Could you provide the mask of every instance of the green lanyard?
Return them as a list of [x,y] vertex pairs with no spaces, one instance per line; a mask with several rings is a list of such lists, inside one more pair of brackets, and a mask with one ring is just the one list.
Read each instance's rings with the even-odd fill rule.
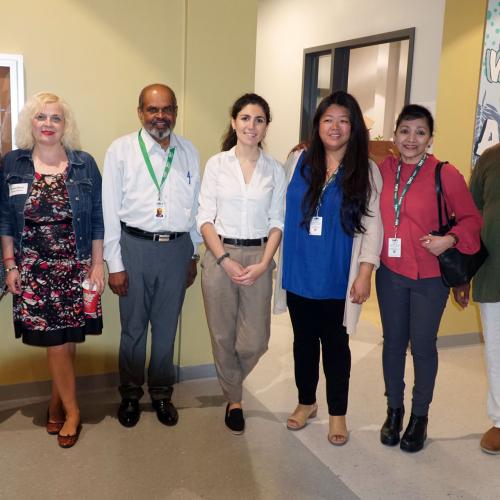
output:
[[402,164],[401,158],[398,163],[395,182],[394,191],[394,198],[395,220],[395,233],[399,225],[400,219],[400,213],[403,199],[424,163],[427,157],[425,153],[417,164],[411,176],[407,181],[399,198],[398,197],[400,177]]
[[340,164],[335,173],[333,173],[325,183],[320,194],[316,210],[316,217],[318,217],[320,208],[323,200],[324,194],[327,189],[335,180],[338,174],[341,167],[341,165]]
[[149,173],[158,191],[158,200],[162,199],[161,198],[161,192],[164,185],[171,169],[171,167],[175,151],[175,147],[171,147],[169,151],[165,166],[160,184],[157,179],[152,165],[144,142],[141,135],[142,128],[138,134],[138,139],[141,151]]

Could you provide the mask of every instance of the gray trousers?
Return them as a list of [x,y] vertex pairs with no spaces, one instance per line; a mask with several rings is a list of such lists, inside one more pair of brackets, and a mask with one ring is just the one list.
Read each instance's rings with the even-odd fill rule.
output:
[[442,283],[441,277],[413,280],[390,271],[387,267],[381,265],[376,274],[376,285],[383,329],[383,369],[388,406],[395,409],[403,406],[405,385],[404,380],[406,352],[410,341],[414,367],[414,381],[412,407],[412,413],[418,416],[428,415],[429,406],[432,400],[438,366],[438,356],[436,344],[439,326],[450,290]]
[[[267,351],[270,331],[272,284],[272,272],[275,267],[274,261],[252,286],[238,286],[231,281],[221,266],[217,265],[213,254],[207,250],[202,263],[202,289],[206,313],[211,339],[215,365],[219,381],[225,397],[230,402],[240,402],[242,398],[242,383],[257,363],[260,357]],[[244,267],[260,262],[265,246],[257,247],[239,247],[224,245],[225,250]]]
[[143,394],[148,325],[151,324],[151,355],[148,370],[148,385],[151,399],[170,399],[173,390],[172,386],[175,381],[175,372],[173,362],[173,352],[178,320],[185,294],[188,265],[193,252],[193,245],[188,233],[167,243],[137,238],[122,231],[120,242],[123,262],[128,275],[129,282],[127,295],[119,298],[121,329],[119,360],[120,384],[119,390],[122,398],[140,399]]

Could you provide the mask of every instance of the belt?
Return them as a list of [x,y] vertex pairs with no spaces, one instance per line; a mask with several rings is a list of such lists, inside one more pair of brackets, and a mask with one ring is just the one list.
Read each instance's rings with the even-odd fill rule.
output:
[[66,219],[56,220],[40,221],[36,221],[29,219],[25,219],[25,226],[32,227],[37,227],[51,225],[59,225],[66,224],[71,225],[72,223],[72,218],[64,218]]
[[230,245],[237,246],[242,246],[246,247],[253,246],[261,246],[268,241],[267,237],[252,239],[240,239],[228,238],[220,236],[222,242]]
[[121,226],[124,232],[132,236],[147,240],[162,242],[167,242],[182,236],[187,233],[183,232],[165,232],[155,233],[142,230],[134,227],[128,226],[123,222],[121,222]]

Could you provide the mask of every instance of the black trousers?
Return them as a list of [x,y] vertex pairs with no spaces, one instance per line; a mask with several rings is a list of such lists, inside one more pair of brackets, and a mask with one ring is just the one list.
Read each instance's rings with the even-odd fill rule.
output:
[[309,405],[316,403],[316,390],[319,378],[320,344],[323,358],[323,368],[326,380],[326,386],[328,409],[330,415],[345,415],[347,411],[349,382],[351,363],[351,356],[348,335],[343,324],[345,300],[328,299],[322,300],[308,299],[287,291],[287,303],[291,319],[294,335],[293,351],[295,366],[295,378],[300,404]]
[[443,283],[440,277],[413,280],[393,272],[382,264],[376,274],[376,287],[383,329],[383,369],[388,407],[399,408],[403,406],[405,384],[404,379],[407,348],[410,342],[414,369],[414,380],[412,406],[412,413],[418,416],[427,416],[433,395],[438,366],[438,354],[436,344],[439,326],[447,301],[449,290]]

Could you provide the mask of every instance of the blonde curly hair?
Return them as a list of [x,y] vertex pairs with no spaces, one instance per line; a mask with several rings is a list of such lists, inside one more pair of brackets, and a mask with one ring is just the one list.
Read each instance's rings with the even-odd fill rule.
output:
[[32,120],[36,114],[40,112],[46,104],[51,104],[56,103],[61,107],[64,117],[64,130],[62,138],[62,143],[65,148],[73,150],[80,150],[80,144],[79,133],[73,113],[67,102],[62,98],[50,92],[39,92],[30,98],[25,104],[20,113],[15,132],[16,147],[23,149],[33,149],[35,142],[32,133]]

